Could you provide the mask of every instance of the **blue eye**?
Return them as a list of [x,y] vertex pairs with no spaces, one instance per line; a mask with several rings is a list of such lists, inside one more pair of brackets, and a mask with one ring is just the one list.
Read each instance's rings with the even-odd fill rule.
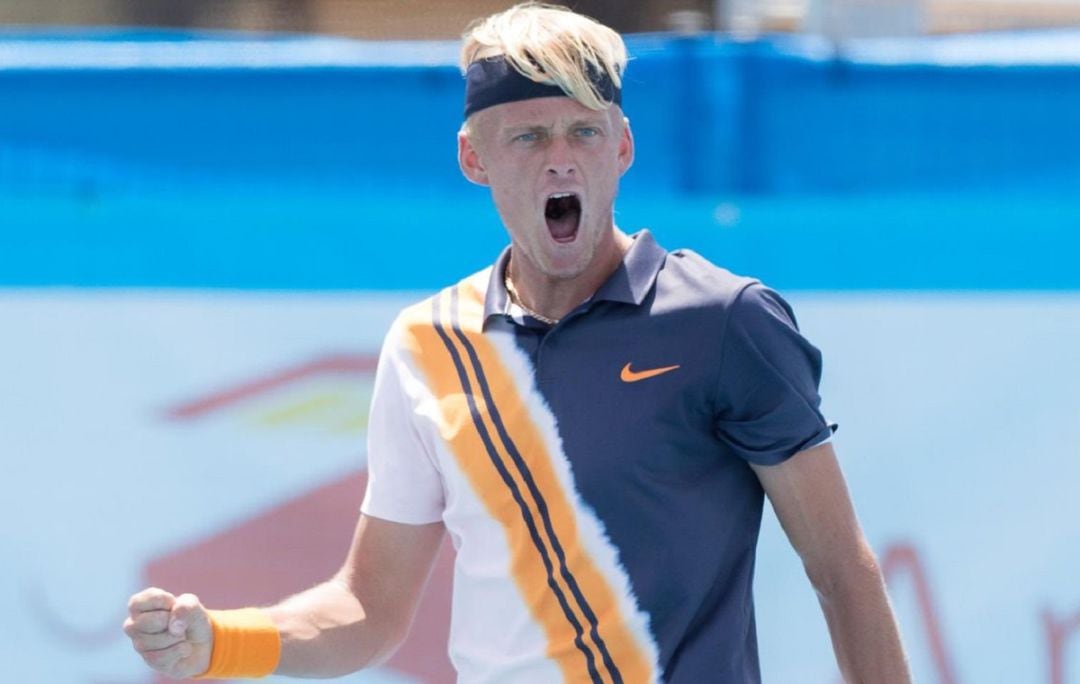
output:
[[517,142],[521,142],[528,143],[536,142],[541,139],[541,134],[537,132],[528,132],[515,136],[513,140]]
[[576,134],[580,137],[593,137],[598,136],[600,132],[598,128],[592,127],[584,127],[576,130]]

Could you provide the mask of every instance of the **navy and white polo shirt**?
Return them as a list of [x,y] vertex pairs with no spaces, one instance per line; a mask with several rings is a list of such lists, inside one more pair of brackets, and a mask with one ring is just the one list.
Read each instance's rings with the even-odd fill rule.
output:
[[759,680],[751,586],[764,492],[748,464],[776,464],[831,437],[832,428],[819,411],[820,352],[799,334],[790,306],[777,294],[753,279],[738,277],[689,251],[667,252],[642,231],[611,278],[590,299],[551,327],[511,307],[502,281],[508,250],[495,265],[402,312],[391,329],[381,354],[369,424],[369,483],[362,509],[366,515],[404,523],[444,522],[456,549],[450,652],[462,682],[507,684],[755,682]]

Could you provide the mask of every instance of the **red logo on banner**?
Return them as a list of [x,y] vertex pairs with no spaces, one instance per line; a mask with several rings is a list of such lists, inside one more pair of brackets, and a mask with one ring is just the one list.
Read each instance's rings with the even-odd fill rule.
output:
[[[231,607],[269,604],[328,578],[339,568],[349,547],[367,477],[360,471],[303,494],[197,542],[150,561],[144,574],[148,585],[197,594],[209,606]],[[454,682],[455,676],[447,654],[453,557],[449,543],[442,550],[406,643],[384,667],[429,683]],[[167,412],[172,420],[194,420],[313,379],[334,378],[369,382],[378,360],[372,356],[333,355],[184,402]]]

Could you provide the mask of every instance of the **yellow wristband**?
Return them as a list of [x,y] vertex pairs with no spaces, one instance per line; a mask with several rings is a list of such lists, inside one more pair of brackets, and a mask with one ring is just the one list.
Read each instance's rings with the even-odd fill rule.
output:
[[208,611],[213,630],[213,645],[209,669],[195,679],[259,678],[273,673],[279,662],[281,651],[281,640],[279,631],[266,612],[257,608],[245,608],[234,610],[214,610]]

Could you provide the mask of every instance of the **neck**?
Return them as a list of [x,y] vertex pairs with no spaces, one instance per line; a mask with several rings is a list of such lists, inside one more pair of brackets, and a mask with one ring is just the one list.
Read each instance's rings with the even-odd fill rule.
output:
[[570,278],[551,277],[541,272],[526,258],[514,258],[512,253],[509,267],[509,275],[518,298],[518,304],[531,311],[557,321],[594,294],[619,266],[632,243],[632,239],[615,227],[606,249],[598,249],[591,263],[582,273]]

